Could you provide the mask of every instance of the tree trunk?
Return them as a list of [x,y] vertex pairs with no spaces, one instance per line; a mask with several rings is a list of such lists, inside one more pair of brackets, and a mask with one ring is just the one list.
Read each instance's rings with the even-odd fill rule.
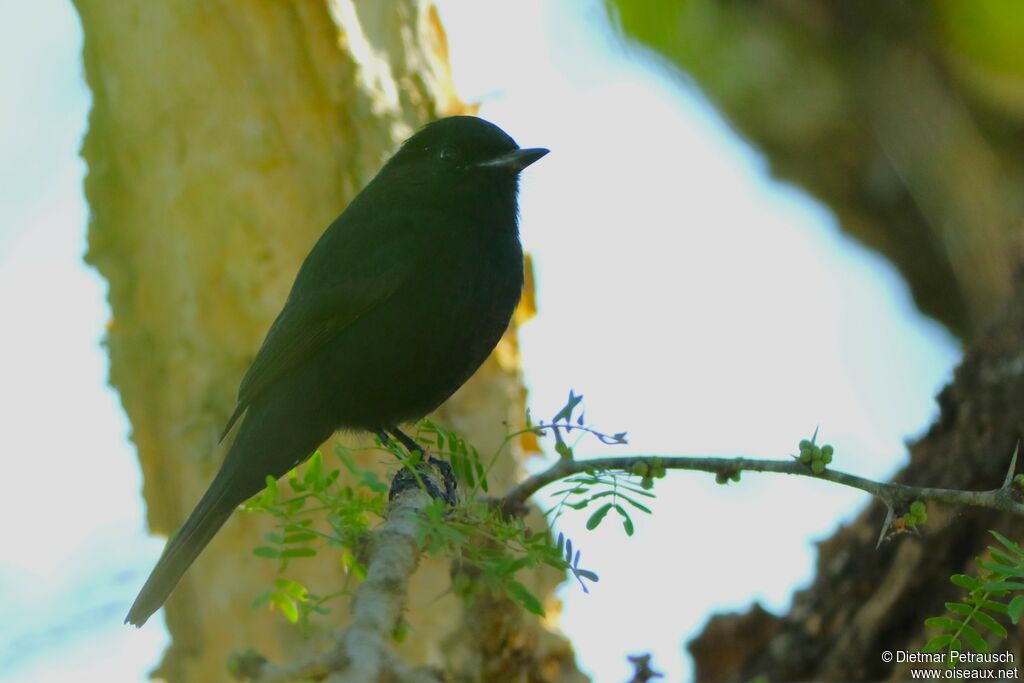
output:
[[[716,616],[689,648],[695,658],[697,681],[747,681],[763,675],[769,680],[909,680],[909,664],[885,663],[880,656],[886,651],[920,651],[930,637],[922,622],[927,618],[944,614],[944,601],[960,599],[965,591],[951,584],[948,577],[958,573],[978,574],[974,561],[994,539],[987,533],[991,528],[1015,540],[1024,538],[1024,522],[1018,517],[976,509],[946,509],[932,503],[922,535],[902,534],[875,548],[886,514],[885,506],[876,500],[854,522],[820,544],[816,579],[810,587],[796,595],[788,616],[772,617],[756,606],[745,615]],[[927,434],[911,446],[911,462],[894,480],[912,485],[987,491],[1002,486],[1012,454],[1024,431],[1024,280],[1022,276],[1009,303],[971,347],[951,383],[939,394],[940,415]],[[1023,631],[1008,625],[1010,638],[992,649],[1013,652],[1018,663],[1024,655]]]
[[[144,476],[150,527],[165,535],[178,527],[212,478],[225,451],[216,442],[234,403],[238,383],[284,299],[301,261],[319,235],[406,136],[433,117],[469,112],[453,91],[443,31],[434,7],[427,1],[277,0],[249,4],[220,0],[75,0],[85,32],[84,62],[94,102],[82,155],[90,167],[85,189],[91,208],[88,260],[107,278],[113,315],[107,339],[112,379],[129,417]],[[253,612],[251,600],[272,585],[277,564],[252,556],[268,521],[235,515],[194,565],[165,608],[173,643],[156,674],[172,682],[225,680],[228,653],[253,646],[271,658],[287,660],[324,648],[325,634],[347,618],[342,604],[305,639],[280,616]],[[439,419],[489,453],[523,413],[524,395],[513,329],[478,374],[441,409]],[[411,587],[410,632],[401,653],[413,663],[445,664],[443,641],[461,626],[461,605],[450,596],[437,600],[449,584],[449,567],[437,561],[424,563]],[[312,587],[340,586],[339,568],[308,561],[297,576]],[[532,654],[541,660],[550,652],[566,671],[575,671],[570,647],[556,639]],[[496,468],[493,479],[511,483],[518,467],[509,457]],[[535,590],[549,596],[557,577],[535,576]],[[123,586],[127,594],[139,589],[134,580]]]

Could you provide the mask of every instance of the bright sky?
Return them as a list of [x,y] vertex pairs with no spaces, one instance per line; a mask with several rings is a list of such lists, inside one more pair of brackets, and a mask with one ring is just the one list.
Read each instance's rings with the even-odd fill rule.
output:
[[[459,92],[525,146],[550,146],[552,153],[526,173],[522,195],[522,237],[537,266],[540,315],[521,331],[534,414],[550,416],[572,388],[586,395],[587,419],[611,431],[629,430],[632,444],[623,453],[786,455],[820,423],[822,438],[836,446],[837,467],[882,478],[905,462],[904,440],[923,430],[936,411],[933,399],[959,356],[957,347],[939,327],[914,312],[906,288],[889,265],[839,235],[833,216],[797,190],[770,180],[764,159],[739,140],[685,81],[610,35],[599,0],[487,2],[442,1]],[[79,189],[84,168],[76,156],[89,101],[80,74],[80,30],[72,7],[58,0],[0,4],[0,148],[0,416],[0,451],[8,484],[0,498],[0,681],[143,681],[167,641],[159,621],[137,632],[119,624],[132,597],[122,586],[141,582],[163,544],[145,535],[138,468],[117,396],[104,385],[108,364],[99,344],[107,317],[104,283],[81,262],[87,212]],[[711,477],[676,473],[658,482],[654,516],[641,519],[631,540],[613,520],[592,533],[582,528],[586,515],[563,517],[562,528],[582,550],[585,565],[602,575],[589,596],[567,582],[561,623],[575,643],[581,666],[601,683],[628,679],[627,653],[650,651],[670,682],[692,675],[683,647],[714,610],[743,609],[754,599],[778,611],[811,575],[815,541],[867,502],[860,494],[813,481],[746,475],[740,486],[717,487]]]

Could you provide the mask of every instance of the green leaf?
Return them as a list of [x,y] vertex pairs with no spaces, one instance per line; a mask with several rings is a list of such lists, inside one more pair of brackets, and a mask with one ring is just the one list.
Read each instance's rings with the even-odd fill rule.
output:
[[406,639],[410,630],[410,624],[404,619],[400,619],[395,625],[392,631],[392,639],[397,643],[403,643]]
[[279,579],[274,583],[289,596],[295,600],[300,602],[304,602],[308,600],[308,591],[306,587],[294,581],[286,579]]
[[990,553],[996,561],[1007,565],[1014,566],[1018,565],[1020,560],[1012,557],[995,546],[989,546],[988,549]]
[[280,552],[280,557],[285,558],[314,557],[317,553],[316,549],[305,547],[299,547],[297,548],[290,548]]
[[522,607],[528,611],[539,616],[544,616],[544,610],[539,600],[519,582],[510,579],[504,582],[504,586],[510,597]]
[[972,616],[975,611],[972,607],[966,604],[958,602],[946,602],[945,607],[951,612],[958,615],[968,617]]
[[927,626],[941,629],[945,631],[956,631],[961,627],[962,622],[948,618],[948,617],[941,616],[927,618],[924,623]]
[[991,534],[1012,553],[1016,556],[1018,561],[1024,561],[1024,550],[1016,543],[1010,540],[1004,536],[993,530],[989,530]]
[[962,627],[960,632],[970,645],[979,653],[989,653],[989,647],[982,637],[973,627],[968,624],[964,624]]
[[275,559],[279,558],[282,554],[279,550],[266,546],[258,546],[253,550],[253,554],[260,557]]
[[1018,624],[1024,611],[1024,596],[1017,595],[1013,598],[1007,607],[1007,613],[1013,624]]
[[626,490],[639,495],[650,498],[657,498],[656,494],[650,492],[637,487],[619,483],[620,489]]
[[1008,614],[1008,608],[1006,604],[993,600],[979,600],[977,603],[979,607],[987,611],[1005,615]]
[[554,492],[551,496],[555,497],[563,495],[581,495],[587,493],[589,489],[584,487],[576,487],[568,489],[564,489]]
[[483,492],[488,493],[488,486],[487,471],[480,459],[477,449],[474,446],[472,450],[474,459],[474,464],[477,475],[477,480]]
[[533,562],[532,558],[528,556],[524,556],[504,563],[495,570],[500,575],[511,575],[523,568],[530,566]]
[[937,652],[946,648],[952,640],[952,635],[948,634],[942,634],[931,638],[921,651],[930,653],[933,652]]
[[637,509],[650,515],[652,512],[649,508],[643,505],[629,497],[625,495],[620,492],[619,497]]
[[612,507],[612,503],[605,503],[591,515],[586,524],[586,528],[589,530],[594,530],[603,520]]
[[975,622],[976,621],[984,626],[995,635],[1004,639],[1008,637],[1008,633],[1006,629],[994,619],[984,612],[979,610],[974,615]]
[[291,623],[297,623],[299,614],[297,607],[294,601],[285,594],[276,592],[271,595],[271,600]]
[[318,535],[315,533],[306,531],[302,531],[287,535],[283,539],[283,544],[302,543],[318,539]]
[[306,485],[316,489],[318,485],[322,483],[323,479],[323,466],[321,453],[318,449],[310,458],[305,472],[303,481]]
[[1024,590],[1024,582],[1016,581],[997,581],[993,582],[987,582],[983,584],[983,589],[990,592],[1014,591],[1019,590]]
[[269,475],[265,478],[266,486],[260,498],[259,504],[264,507],[268,507],[272,505],[277,501],[278,493],[278,488],[276,479]]
[[975,590],[982,587],[982,583],[977,579],[969,575],[963,574],[957,574],[950,577],[950,581],[957,586],[970,590]]
[[1018,578],[1024,578],[1024,567],[1012,566],[995,562],[981,561],[979,565],[995,573],[1001,574]]
[[634,528],[633,523],[629,515],[621,505],[617,504],[613,506],[623,519],[623,526],[627,536],[632,536],[634,532]]

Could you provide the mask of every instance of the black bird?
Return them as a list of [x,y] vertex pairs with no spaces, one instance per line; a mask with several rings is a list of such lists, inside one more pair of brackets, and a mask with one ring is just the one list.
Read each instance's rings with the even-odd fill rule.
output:
[[278,478],[298,465],[339,428],[392,434],[409,447],[416,445],[398,429],[400,424],[425,416],[453,394],[481,365],[505,331],[522,293],[523,257],[518,234],[518,173],[548,153],[546,149],[522,149],[497,126],[470,115],[434,121],[409,138],[320,238],[302,265],[283,308],[271,327],[239,388],[237,405],[220,439],[243,417],[238,433],[217,475],[181,529],[171,539],[124,620],[139,627],[164,603],[183,575],[237,506],[264,488],[267,475]]

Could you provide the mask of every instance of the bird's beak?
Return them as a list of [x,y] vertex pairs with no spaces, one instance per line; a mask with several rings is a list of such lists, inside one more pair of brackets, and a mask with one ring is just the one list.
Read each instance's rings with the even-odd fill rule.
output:
[[500,156],[477,164],[477,166],[485,168],[500,168],[509,170],[518,173],[544,156],[549,153],[550,150],[543,148],[530,148],[526,149],[518,149],[506,154]]

